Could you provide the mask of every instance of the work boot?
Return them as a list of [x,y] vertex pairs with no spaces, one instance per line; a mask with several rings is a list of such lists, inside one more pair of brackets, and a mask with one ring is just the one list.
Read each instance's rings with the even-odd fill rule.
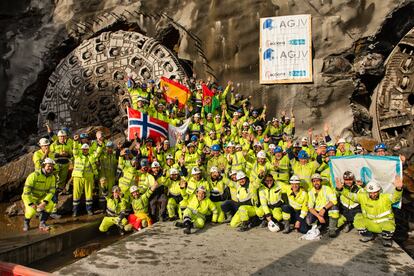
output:
[[286,220],[284,220],[283,223],[283,229],[282,233],[285,234],[286,234],[290,233],[291,229],[290,228],[290,221]]
[[228,213],[225,213],[226,220],[225,218],[224,223],[230,223],[231,220],[233,216],[232,216],[231,212],[226,212]]
[[329,218],[329,226],[328,233],[330,238],[335,238],[337,235],[337,227],[338,219]]
[[170,221],[174,221],[177,220],[177,217],[175,216],[171,217],[170,216],[168,220]]
[[141,224],[142,228],[144,228],[148,227],[148,221],[146,220],[142,220]]
[[124,231],[128,232],[132,231],[133,226],[131,225],[133,224],[128,224],[124,226]]
[[362,242],[368,242],[372,240],[374,240],[374,236],[373,233],[366,230],[362,230],[364,231],[360,231],[361,236],[362,236],[360,240]]
[[246,222],[242,222],[242,223],[239,228],[238,231],[240,232],[244,232],[249,230],[249,223],[247,220]]
[[185,228],[183,232],[186,234],[191,234],[192,223],[191,222],[189,219],[184,219],[184,223],[183,223]]
[[55,212],[50,214],[50,218],[55,219],[61,219],[59,218],[63,217]]
[[347,223],[345,224],[343,229],[344,233],[347,233],[351,231],[353,227],[351,223]]
[[73,215],[71,216],[75,217],[79,216],[79,206],[75,205],[74,207],[73,205]]
[[24,219],[24,222],[23,231],[27,232],[30,228],[30,219]]
[[392,247],[392,241],[393,233],[385,231],[384,230],[381,234],[382,239],[382,243],[384,247]]
[[46,221],[40,221],[39,226],[39,230],[42,231],[48,232],[50,229],[50,228],[46,223]]

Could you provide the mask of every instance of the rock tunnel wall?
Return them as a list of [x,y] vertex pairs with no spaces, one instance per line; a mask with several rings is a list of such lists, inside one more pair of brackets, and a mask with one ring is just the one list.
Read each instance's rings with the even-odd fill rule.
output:
[[[370,103],[370,95],[384,74],[383,61],[398,41],[413,25],[412,1],[353,0],[349,1],[315,0],[296,0],[282,1],[268,0],[246,1],[227,0],[147,1],[108,0],[76,1],[70,0],[46,1],[17,0],[12,2],[4,1],[0,4],[0,23],[4,28],[0,33],[0,96],[4,99],[0,104],[1,125],[0,142],[0,158],[3,163],[26,150],[25,145],[34,144],[37,138],[31,134],[37,133],[37,116],[47,89],[49,77],[53,81],[53,73],[62,59],[68,57],[73,50],[86,40],[98,37],[106,31],[136,31],[150,38],[157,38],[168,49],[175,52],[183,69],[192,66],[198,77],[214,76],[221,84],[230,79],[239,84],[238,89],[243,95],[253,95],[253,105],[269,105],[269,117],[281,111],[293,109],[298,119],[298,132],[302,133],[310,126],[320,128],[324,122],[331,124],[334,135],[346,135],[349,130],[362,134],[370,134],[370,119],[367,109]],[[314,83],[310,84],[259,86],[258,81],[258,65],[259,17],[312,13]],[[388,38],[387,34],[398,21],[393,16],[407,19],[394,26],[398,31]],[[380,56],[366,58],[366,54],[380,53]],[[370,83],[371,78],[365,72],[371,73],[377,80]],[[365,69],[367,59],[374,65]],[[356,126],[354,115],[362,122]],[[350,106],[351,99],[357,100]]]

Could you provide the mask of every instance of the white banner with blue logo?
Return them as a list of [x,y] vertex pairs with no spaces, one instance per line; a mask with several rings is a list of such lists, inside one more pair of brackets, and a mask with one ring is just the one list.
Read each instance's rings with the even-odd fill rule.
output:
[[331,157],[329,163],[332,183],[335,185],[335,178],[338,177],[343,181],[343,175],[345,171],[351,171],[355,176],[357,180],[361,180],[365,185],[371,180],[375,180],[382,188],[383,192],[388,193],[393,193],[395,189],[394,184],[395,177],[398,175],[402,178],[402,162],[398,156],[385,156],[363,155],[355,155],[353,156]]
[[260,18],[260,46],[259,50],[260,72],[260,84],[285,83],[293,83],[312,82],[313,78],[312,73],[312,45],[311,22],[311,15],[293,15],[289,16],[284,16]]

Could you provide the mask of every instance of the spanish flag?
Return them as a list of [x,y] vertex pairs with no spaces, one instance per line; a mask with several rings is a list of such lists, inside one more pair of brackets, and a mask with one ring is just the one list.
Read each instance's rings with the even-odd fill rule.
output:
[[162,90],[164,91],[164,97],[168,104],[169,103],[175,103],[178,99],[178,104],[179,108],[184,108],[188,100],[191,96],[191,93],[189,89],[185,86],[179,83],[164,77],[161,77],[160,85]]

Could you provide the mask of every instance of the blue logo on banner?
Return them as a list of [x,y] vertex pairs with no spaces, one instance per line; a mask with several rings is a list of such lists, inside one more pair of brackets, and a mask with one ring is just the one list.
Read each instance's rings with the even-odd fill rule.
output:
[[289,40],[289,44],[292,45],[305,45],[305,39],[291,39],[293,40]]
[[271,30],[273,28],[272,25],[273,20],[271,19],[266,19],[263,24],[263,29],[267,29]]
[[367,184],[372,178],[372,172],[370,168],[366,167],[362,167],[360,171],[361,181],[365,184]]
[[306,76],[306,70],[295,70],[293,71],[289,71],[289,76],[296,77],[302,77]]
[[268,59],[269,60],[273,59],[273,54],[274,50],[270,48],[269,48],[265,50],[263,55],[263,59],[266,60]]

